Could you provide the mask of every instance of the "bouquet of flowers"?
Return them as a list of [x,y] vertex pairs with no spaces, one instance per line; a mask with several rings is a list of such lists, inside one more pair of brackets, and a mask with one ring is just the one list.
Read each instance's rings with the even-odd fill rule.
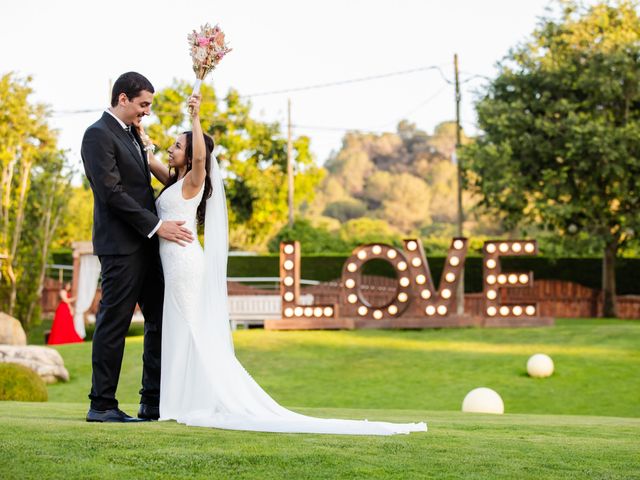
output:
[[199,32],[194,31],[187,36],[193,63],[193,69],[197,77],[194,87],[193,94],[198,94],[202,82],[208,73],[215,69],[224,56],[231,51],[225,40],[225,35],[217,24],[212,28],[208,23],[201,27]]

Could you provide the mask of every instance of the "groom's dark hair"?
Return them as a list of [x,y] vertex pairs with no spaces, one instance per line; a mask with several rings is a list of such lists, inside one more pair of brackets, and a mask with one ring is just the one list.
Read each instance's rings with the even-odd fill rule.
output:
[[119,77],[114,84],[112,89],[111,104],[112,107],[117,106],[119,96],[122,92],[131,100],[139,95],[141,91],[145,90],[151,93],[155,92],[154,87],[148,79],[142,75],[136,72],[126,72]]

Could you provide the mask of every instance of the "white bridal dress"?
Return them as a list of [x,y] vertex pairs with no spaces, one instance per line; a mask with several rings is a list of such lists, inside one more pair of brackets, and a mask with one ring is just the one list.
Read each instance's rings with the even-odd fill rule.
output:
[[[227,429],[272,432],[379,435],[387,435],[428,430],[425,423],[398,424],[385,422],[314,418],[295,413],[279,405],[256,383],[235,357],[228,316],[226,274],[228,248],[227,215],[223,184],[216,158],[212,158],[210,174],[213,188],[212,196],[207,200],[204,250],[197,239],[186,247],[160,239],[160,250],[165,280],[164,311],[163,315],[160,420],[174,420],[187,425]],[[196,233],[196,211],[203,194],[203,190],[192,199],[184,199],[182,193],[183,180],[180,180],[163,192],[156,202],[160,219],[186,221],[186,226]]]

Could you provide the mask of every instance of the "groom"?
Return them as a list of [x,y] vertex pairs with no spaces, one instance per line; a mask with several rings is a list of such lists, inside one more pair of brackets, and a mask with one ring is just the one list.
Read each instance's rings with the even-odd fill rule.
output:
[[[94,200],[93,248],[101,263],[102,296],[96,319],[95,333],[93,337],[91,405],[86,418],[88,422],[127,422],[157,419],[159,414],[161,335],[164,285],[159,253],[158,237],[183,244],[194,240],[190,230],[183,227],[183,221],[161,221],[157,215],[146,152],[137,130],[143,117],[150,114],[154,88],[147,78],[136,72],[128,72],[120,76],[113,85],[111,107],[105,111],[100,119],[86,130],[82,143],[81,154],[86,175],[92,188]],[[140,306],[145,320],[141,401],[137,419],[119,409],[115,396],[120,373],[126,336],[137,302]]]

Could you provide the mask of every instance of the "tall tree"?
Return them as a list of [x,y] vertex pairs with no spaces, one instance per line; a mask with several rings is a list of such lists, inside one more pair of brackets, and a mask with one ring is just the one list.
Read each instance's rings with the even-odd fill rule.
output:
[[83,184],[70,188],[67,199],[67,207],[64,217],[60,220],[58,229],[53,241],[52,248],[56,248],[65,247],[70,248],[74,241],[90,241],[92,237],[93,215],[93,195],[86,177],[83,177]]
[[431,223],[431,213],[428,207],[431,201],[431,191],[425,182],[421,179],[408,173],[394,174],[384,171],[379,171],[367,178],[365,190],[366,199],[377,207],[379,215],[391,225],[400,231],[409,233],[425,224]]
[[33,168],[30,192],[25,210],[25,224],[29,227],[24,229],[19,250],[21,262],[18,268],[19,274],[18,290],[20,298],[16,305],[15,313],[25,326],[30,327],[40,315],[40,300],[42,295],[50,249],[56,238],[60,227],[63,221],[72,222],[76,219],[66,213],[71,213],[69,200],[71,171],[67,168],[66,159],[60,152],[50,152],[41,163]]
[[[43,278],[42,272],[47,259],[48,249],[55,231],[65,195],[64,186],[68,184],[68,179],[62,172],[67,160],[57,148],[57,135],[47,124],[48,114],[46,106],[30,102],[29,97],[32,92],[29,78],[20,78],[11,73],[0,76],[0,246],[2,279],[0,283],[0,308],[12,315],[18,314],[26,327],[34,311],[33,304],[38,302]],[[39,273],[34,278],[29,277],[35,272]]]
[[555,231],[559,235],[571,235],[577,231],[587,231],[601,242],[603,253],[604,316],[615,316],[615,260],[622,247],[637,238],[640,219],[640,22],[635,3],[622,0],[589,6],[573,1],[560,2],[560,12],[542,20],[528,42],[513,49],[499,65],[499,73],[476,106],[479,123],[484,135],[464,151],[469,181],[483,196],[484,204],[500,212],[505,226],[510,229],[527,223]]

